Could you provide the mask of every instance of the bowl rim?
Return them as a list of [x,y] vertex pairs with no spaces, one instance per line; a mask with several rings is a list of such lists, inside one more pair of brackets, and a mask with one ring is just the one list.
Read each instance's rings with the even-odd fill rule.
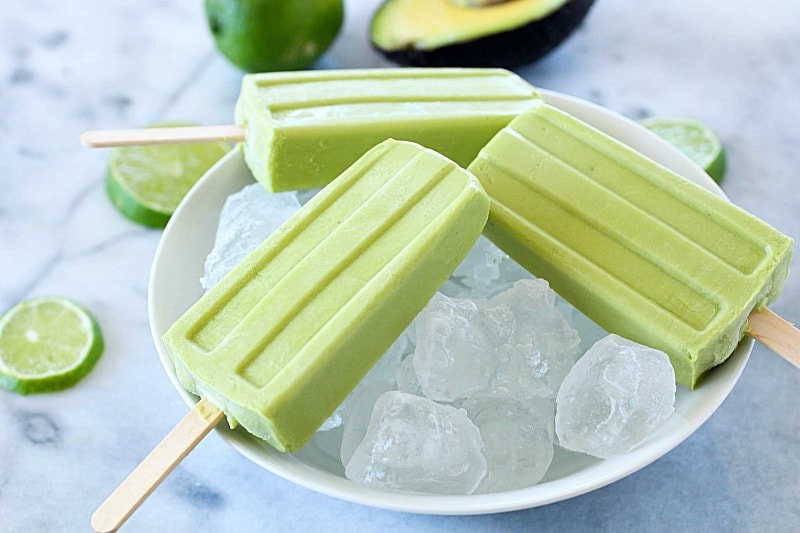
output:
[[[365,487],[304,462],[304,450],[295,454],[279,452],[241,429],[231,430],[223,423],[216,428],[216,433],[238,452],[259,466],[282,478],[314,491],[346,501],[383,509],[424,514],[459,515],[499,513],[536,507],[572,498],[606,486],[643,468],[667,453],[691,435],[716,411],[736,384],[752,351],[753,341],[746,338],[724,364],[715,369],[698,390],[691,392],[679,386],[676,412],[653,434],[630,452],[609,459],[595,461],[587,467],[560,478],[544,481],[531,487],[495,493],[454,496],[402,493]],[[202,274],[202,265],[177,264],[170,254],[182,232],[198,234],[209,231],[214,235],[223,199],[220,185],[224,177],[237,176],[246,183],[243,173],[252,178],[243,161],[240,147],[226,155],[199,180],[176,210],[163,232],[152,261],[148,286],[148,314],[151,332],[158,356],[168,377],[188,407],[192,407],[200,399],[185,390],[178,381],[168,355],[161,341],[161,336],[169,326],[189,305],[173,302],[167,297],[175,275],[188,276],[192,266],[198,275]],[[585,100],[541,88],[540,93],[546,102],[572,114],[634,148],[716,194],[726,197],[718,185],[699,167],[680,151],[653,133],[622,115]],[[198,224],[192,212],[201,212],[203,224]],[[197,282],[198,293],[203,291]],[[224,196],[237,190],[232,188]]]

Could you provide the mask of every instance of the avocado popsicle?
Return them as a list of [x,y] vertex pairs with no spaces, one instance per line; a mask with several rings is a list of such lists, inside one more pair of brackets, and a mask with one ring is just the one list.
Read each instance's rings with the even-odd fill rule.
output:
[[244,158],[254,176],[268,191],[280,191],[321,187],[340,173],[369,148],[389,137],[416,142],[439,152],[462,166],[468,165],[487,142],[517,115],[540,99],[534,88],[515,74],[504,69],[407,68],[403,69],[362,69],[253,74],[243,76],[241,91],[235,109],[235,122],[244,128]]
[[465,256],[483,230],[490,204],[476,178],[439,154],[409,142],[388,140],[372,149],[310,201],[179,318],[162,338],[182,384],[190,391],[212,401],[234,422],[283,451],[299,450],[405,328]]
[[604,328],[669,354],[679,382],[692,389],[704,373],[727,358],[747,331],[749,314],[775,301],[787,276],[792,252],[792,240],[750,214],[663,167],[568,114],[542,103],[519,115],[486,146],[469,168],[480,180],[491,199],[492,207],[485,234],[528,270],[548,280],[553,288]]

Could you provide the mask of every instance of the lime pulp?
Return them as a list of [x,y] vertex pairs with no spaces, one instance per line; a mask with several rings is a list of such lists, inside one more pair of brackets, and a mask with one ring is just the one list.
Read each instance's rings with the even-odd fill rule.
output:
[[98,324],[91,314],[82,307],[66,298],[51,296],[24,300],[15,305],[0,318],[0,387],[22,394],[59,390],[72,386],[89,373],[103,352],[104,342]]

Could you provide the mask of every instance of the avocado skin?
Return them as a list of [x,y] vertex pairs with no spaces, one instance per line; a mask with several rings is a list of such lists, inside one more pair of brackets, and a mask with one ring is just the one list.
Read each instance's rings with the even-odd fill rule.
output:
[[475,39],[430,50],[418,49],[411,47],[399,50],[383,50],[371,40],[373,48],[390,60],[402,65],[421,67],[497,67],[512,69],[535,62],[553,50],[571,35],[584,19],[595,0],[571,0],[545,17],[525,24],[515,29]]

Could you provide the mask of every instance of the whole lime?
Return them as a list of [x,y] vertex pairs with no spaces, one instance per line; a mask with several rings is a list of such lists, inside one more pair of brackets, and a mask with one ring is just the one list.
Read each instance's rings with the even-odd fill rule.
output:
[[205,0],[205,7],[208,23],[218,48],[225,57],[244,71],[253,72],[296,70],[307,68],[319,58],[331,44],[341,28],[344,16],[343,0]]

